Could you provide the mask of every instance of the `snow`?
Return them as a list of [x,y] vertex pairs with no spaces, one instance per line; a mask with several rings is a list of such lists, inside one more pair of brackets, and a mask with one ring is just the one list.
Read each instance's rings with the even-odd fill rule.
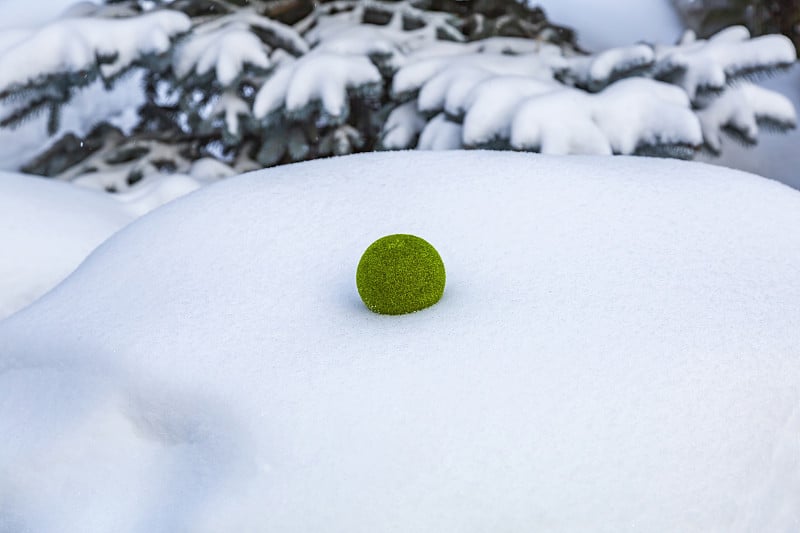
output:
[[[179,12],[165,10],[123,19],[109,19],[100,24],[93,18],[68,18],[30,30],[25,34],[20,33],[14,40],[4,42],[0,55],[0,87],[6,88],[38,82],[42,73],[91,70],[95,66],[98,57],[113,58],[99,66],[104,77],[109,78],[121,72],[142,56],[151,53],[163,53],[169,48],[171,38],[190,29],[191,25],[189,17]],[[37,61],[31,61],[30,57],[36,57]]]
[[[745,146],[730,139],[721,138],[721,154],[718,158],[710,155],[701,155],[700,159],[711,163],[744,170],[773,178],[796,188],[800,189],[800,174],[796,171],[800,164],[800,153],[796,150],[800,142],[800,131],[796,129],[787,134],[777,135],[761,135],[756,146]],[[796,63],[792,69],[773,78],[761,81],[764,87],[784,95],[791,100],[795,109],[800,109],[800,68]]]
[[36,299],[61,281],[98,245],[114,232],[132,220],[134,216],[125,212],[116,201],[109,196],[51,180],[4,172],[0,176],[0,241],[2,248],[0,255],[0,320]]
[[654,62],[654,53],[652,47],[641,44],[632,46],[613,48],[588,56],[576,56],[570,59],[570,74],[581,86],[586,87],[590,90],[599,90],[611,83],[617,75],[637,69],[649,66]]
[[462,100],[478,85],[482,82],[493,77],[493,73],[482,67],[465,64],[445,69],[433,76],[421,86],[419,93],[417,106],[420,112],[427,115],[432,115],[441,110],[457,108]]
[[593,154],[598,155],[633,154],[642,147],[659,144],[698,146],[703,142],[700,123],[692,111],[686,94],[677,87],[644,78],[623,79],[595,94],[521,77],[499,77],[477,85],[467,102],[462,141],[468,146],[491,146],[497,144],[549,154]]
[[[95,62],[95,53],[116,50],[122,52],[115,63],[104,65],[105,75],[116,74],[132,60],[137,47],[152,51],[164,44],[163,38],[176,29],[169,24],[179,22],[175,13],[158,15],[161,20],[153,27],[152,18],[136,21],[109,21],[110,26],[99,25],[91,19],[74,19],[57,25],[50,19],[68,6],[64,2],[52,0],[31,11],[29,3],[8,2],[2,6],[2,13],[13,15],[26,9],[29,13],[18,18],[5,18],[2,24],[9,24],[13,20],[17,27],[0,31],[1,49],[15,48],[15,52],[2,55],[0,66],[1,84],[14,83],[21,84],[31,80],[44,69],[64,67],[68,65],[87,67]],[[0,169],[15,170],[33,159],[66,133],[73,132],[79,136],[87,134],[98,123],[104,120],[126,132],[138,122],[136,110],[144,100],[141,89],[141,73],[133,72],[116,81],[112,91],[106,90],[103,82],[98,80],[76,94],[72,101],[62,108],[59,132],[50,138],[46,133],[47,115],[36,116],[14,129],[0,128]],[[0,115],[5,116],[14,109],[15,101],[0,103]],[[70,39],[70,31],[79,31],[80,40]],[[59,38],[69,42],[69,46],[58,47]],[[49,52],[57,48],[60,53],[54,54]]]
[[417,148],[421,150],[455,150],[462,147],[463,129],[461,125],[448,119],[444,113],[439,113],[430,120],[425,126],[420,133]]
[[381,147],[385,149],[401,149],[406,148],[416,143],[416,139],[427,123],[424,118],[417,110],[416,101],[410,101],[396,107],[388,116],[383,131],[381,138]]
[[[54,180],[16,173],[0,172],[0,273],[0,320],[8,316],[31,303],[62,281],[100,244],[118,230],[136,218],[164,204],[199,188],[204,181],[187,176],[153,176],[145,180],[127,194],[111,195],[82,188]],[[204,170],[198,166],[198,174]]]
[[[670,81],[678,82],[694,97],[699,88],[722,87],[762,62],[781,67],[795,57],[785,38],[775,36],[749,40],[745,28],[731,28],[708,41],[684,40],[681,47],[631,43],[635,37],[590,56],[573,56],[561,48],[534,40],[495,38],[472,43],[438,43],[428,46],[435,30],[450,27],[443,16],[427,17],[427,25],[417,30],[400,32],[404,19],[421,17],[423,13],[404,1],[391,5],[368,3],[368,8],[386,11],[392,17],[388,25],[352,25],[362,15],[367,3],[355,9],[318,17],[303,40],[297,30],[258,15],[249,8],[200,24],[192,35],[186,36],[173,58],[178,75],[192,72],[212,76],[223,85],[235,85],[244,68],[277,66],[276,73],[260,90],[253,112],[267,127],[275,126],[278,118],[305,119],[322,109],[318,125],[338,124],[347,119],[348,98],[356,90],[376,96],[392,70],[399,68],[392,93],[402,100],[418,95],[418,115],[398,113],[395,117],[406,125],[402,130],[394,122],[385,124],[382,147],[411,148],[424,129],[425,147],[506,146],[511,135],[511,116],[520,107],[520,98],[501,101],[509,93],[504,83],[493,83],[496,77],[527,75],[534,79],[554,79],[597,92],[622,75],[657,62],[656,69]],[[648,41],[673,42],[680,32],[672,27],[675,17],[667,1],[642,0],[641,6],[630,2],[598,6],[582,0],[567,0],[561,6],[544,5],[553,21],[575,25],[581,37],[587,28],[572,21],[592,12],[603,24],[591,21],[610,35],[626,35],[626,26],[636,25],[635,32],[647,28]],[[740,122],[783,125],[790,114],[777,95],[736,97],[734,92],[710,109],[702,98],[693,99],[698,117],[703,123],[704,143],[714,151],[723,148],[719,133],[735,111]],[[78,119],[65,118],[65,126],[54,139],[67,131],[86,134],[92,125],[108,116],[127,131],[136,121],[134,96],[141,102],[141,91],[133,83],[117,91],[132,100],[126,105],[122,97],[105,95],[112,108],[102,113],[91,113],[97,95],[104,93],[99,82],[92,87],[88,106],[78,105]],[[62,47],[69,62],[121,45],[107,41],[111,31],[95,20],[79,17],[80,9],[73,9],[65,27],[95,22],[84,38]],[[0,142],[0,165],[14,169],[53,142],[44,135],[44,120],[36,119],[37,129],[27,125],[21,133],[14,133],[15,146],[4,151]],[[211,116],[226,123],[226,142],[235,143],[243,135],[242,118],[251,114],[251,103],[231,90],[212,102]],[[668,132],[641,125],[665,113],[665,108],[647,109],[648,117],[626,129],[626,134],[640,130],[648,136],[640,139],[627,139],[622,154],[635,150],[631,147],[670,137],[687,144],[691,120],[681,112]],[[596,130],[594,114],[584,139],[569,139],[570,132],[560,133],[553,152],[609,153],[607,134]],[[50,15],[39,17],[44,26],[3,31],[0,40],[6,48],[12,43],[34,48],[44,46],[41,39],[54,31]],[[464,119],[481,86],[496,86],[495,102],[471,113],[470,123],[453,124]],[[577,115],[568,117],[573,125],[587,123],[586,104],[577,105]],[[430,119],[443,111],[446,115],[428,128],[419,123],[420,115]],[[116,169],[107,181],[111,184],[125,180],[128,172]],[[108,76],[132,59],[122,54],[119,65],[106,65]],[[781,179],[793,180],[789,162],[780,172]],[[770,175],[777,175],[751,165],[747,159],[737,164]],[[343,7],[333,3],[319,13],[332,13]],[[336,133],[342,147],[351,143],[347,135]],[[656,21],[675,36],[651,28]],[[178,34],[167,32],[148,46]],[[565,130],[565,123],[548,126],[547,130]],[[297,61],[292,56],[306,54],[311,43],[315,50]],[[540,127],[537,123],[522,127],[529,132]],[[131,30],[140,39],[141,27]],[[556,114],[536,112],[551,119]],[[561,95],[556,98],[566,101],[573,97]],[[455,134],[464,133],[460,144]]]
[[[373,10],[389,17],[388,23],[382,27],[391,30],[383,36],[391,35],[391,39],[396,45],[413,47],[414,42],[431,41],[442,35],[448,40],[463,41],[464,35],[454,26],[452,17],[448,12],[426,11],[415,7],[412,2],[405,0],[389,3],[382,3],[363,0],[348,11],[348,4],[332,3],[321,7],[318,12],[325,15],[325,20],[315,19],[316,27],[309,32],[312,41],[318,41],[339,32],[345,25],[363,21],[367,10]],[[416,30],[404,31],[407,22],[420,27]]]
[[380,72],[367,57],[355,55],[350,56],[323,52],[312,52],[293,62],[286,62],[280,65],[273,74],[257,92],[252,113],[258,118],[264,118],[284,106],[289,116],[298,115],[308,111],[313,103],[318,103],[330,119],[339,119],[347,116],[347,90],[380,87],[382,80]]
[[354,25],[350,23],[331,24],[338,21],[334,20],[316,27],[305,37],[316,46],[314,51],[332,53],[342,55],[356,55],[369,56],[381,67],[391,71],[397,70],[403,61],[403,55],[400,49],[408,49],[413,46],[413,41],[420,41],[421,37],[416,33],[382,27],[375,27],[367,25]]
[[217,81],[224,87],[229,87],[237,81],[247,65],[264,71],[272,65],[269,56],[271,50],[251,29],[256,28],[272,43],[298,55],[308,52],[308,45],[299,34],[289,26],[259,15],[247,8],[225,16],[197,25],[191,34],[184,39],[176,49],[173,59],[173,64],[176,74],[181,78],[189,76],[193,71],[202,76],[213,70]]
[[543,82],[537,80],[519,76],[500,76],[488,80],[476,86],[467,97],[463,107],[456,116],[463,115],[463,143],[468,146],[487,146],[499,139],[506,143],[510,137],[510,125],[520,103],[530,97],[564,89],[559,84]]
[[[492,53],[464,53],[459,55],[451,54],[429,57],[423,56],[407,63],[395,75],[392,81],[392,93],[397,97],[419,91],[421,95],[429,93],[424,103],[426,109],[443,109],[446,95],[451,87],[466,84],[471,88],[476,83],[492,75],[525,75],[544,80],[553,79],[553,67],[563,63],[562,57],[536,54],[514,56]],[[458,87],[459,94],[464,94],[469,90]]]
[[742,140],[753,145],[758,141],[759,123],[765,123],[769,126],[786,130],[796,127],[797,117],[791,100],[779,93],[750,84],[742,84],[728,89],[705,109],[698,112],[703,128],[703,136],[709,146],[716,154],[722,150],[722,128],[732,128],[740,134]]
[[210,111],[210,116],[214,116],[223,115],[227,131],[232,135],[239,135],[240,117],[245,117],[250,115],[250,105],[245,100],[241,98],[237,91],[230,89],[222,93]]
[[[105,120],[122,131],[129,132],[139,121],[136,110],[145,100],[141,89],[143,76],[138,71],[117,81],[112,91],[107,91],[103,83],[99,80],[76,94],[72,101],[62,107],[59,131],[52,138],[47,135],[47,114],[35,117],[15,128],[0,128],[0,170],[15,170],[28,163],[67,133],[72,132],[79,136],[87,135],[100,121]],[[13,109],[13,102],[8,104],[0,103],[0,115],[4,116]]]
[[217,80],[224,88],[236,81],[247,64],[263,69],[269,68],[270,64],[268,55],[269,51],[244,23],[232,23],[206,30],[201,26],[179,45],[173,58],[175,73],[181,78],[189,76],[193,71],[202,77],[213,69]]
[[678,46],[656,46],[656,72],[666,76],[677,76],[675,83],[684,88],[694,101],[699,92],[723,90],[731,81],[756,69],[760,71],[788,67],[795,62],[797,53],[791,40],[781,35],[768,35],[751,38],[748,30],[740,25],[724,29],[707,40],[694,40],[690,32]]
[[[641,158],[555,157],[516,153],[471,151],[367,154],[280,167],[222,181],[141,217],[102,245],[73,275],[35,304],[0,323],[0,523],[14,531],[60,532],[273,531],[383,532],[400,531],[794,531],[800,523],[800,317],[800,195],[770,180],[703,164]],[[447,269],[445,296],[432,308],[399,318],[375,315],[362,306],[354,286],[355,268],[365,247],[380,236],[400,232],[418,234],[438,248]]]

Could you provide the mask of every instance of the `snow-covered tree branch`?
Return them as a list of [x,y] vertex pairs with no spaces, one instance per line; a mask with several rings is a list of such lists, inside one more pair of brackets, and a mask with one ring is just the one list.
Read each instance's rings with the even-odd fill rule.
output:
[[590,53],[578,48],[572,30],[552,24],[541,9],[506,0],[337,0],[315,3],[308,0],[253,1],[213,0],[121,0],[102,5],[78,4],[67,16],[36,30],[7,31],[0,39],[0,96],[8,109],[0,124],[11,128],[37,113],[48,112],[50,133],[57,131],[60,111],[78,91],[99,79],[112,91],[117,79],[134,70],[143,72],[145,103],[138,111],[139,122],[130,132],[101,126],[105,117],[97,116],[98,127],[82,139],[54,143],[24,169],[121,192],[151,173],[187,172],[196,161],[212,158],[234,172],[330,155],[384,149],[490,148],[533,151],[545,153],[641,154],[691,158],[701,150],[718,153],[723,133],[752,145],[762,130],[785,130],[796,125],[795,109],[784,97],[753,84],[759,76],[791,65],[797,53],[789,39],[776,35],[752,38],[744,27],[730,27],[703,41],[688,33],[675,45],[642,43]]

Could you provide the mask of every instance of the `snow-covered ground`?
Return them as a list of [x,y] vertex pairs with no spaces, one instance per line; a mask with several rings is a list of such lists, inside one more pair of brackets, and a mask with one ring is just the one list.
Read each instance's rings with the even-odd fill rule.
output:
[[201,181],[192,177],[175,175],[151,178],[134,192],[123,195],[111,195],[81,188],[65,183],[28,175],[0,172],[0,293],[0,320],[26,306],[54,287],[76,268],[95,248],[115,232],[136,218],[161,205],[200,187]]
[[[800,315],[800,193],[770,180],[705,164],[641,158],[563,157],[476,151],[367,154],[280,167],[222,181],[147,214],[112,237],[55,290],[0,325],[0,521],[7,531],[66,532],[268,531],[272,532],[581,531],[794,531],[800,528]],[[444,299],[427,310],[400,317],[374,315],[360,302],[353,280],[360,255],[374,239],[395,232],[418,234],[439,249],[448,273]]]
[[61,281],[98,245],[135,217],[122,208],[120,204],[107,194],[81,189],[69,184],[18,174],[0,173],[0,247],[0,320],[36,299]]

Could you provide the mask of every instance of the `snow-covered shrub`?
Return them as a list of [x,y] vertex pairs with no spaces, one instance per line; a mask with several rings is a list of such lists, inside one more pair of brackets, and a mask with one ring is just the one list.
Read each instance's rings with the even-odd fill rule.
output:
[[[128,132],[112,126],[97,116],[98,126],[84,137],[68,136],[55,142],[22,169],[121,193],[148,175],[167,172],[188,173],[195,161],[214,159],[230,173],[327,156],[372,150],[482,148],[525,150],[545,153],[638,154],[691,158],[701,151],[717,153],[723,132],[752,145],[762,129],[783,131],[796,125],[794,106],[781,95],[743,82],[792,64],[797,51],[786,37],[774,35],[752,38],[745,27],[730,27],[707,39],[697,39],[690,31],[675,46],[642,43],[590,53],[578,48],[573,31],[550,23],[541,9],[506,0],[465,3],[455,0],[344,0],[313,2],[309,0],[232,2],[220,0],[117,0],[106,5],[80,4],[65,17],[35,30],[9,31],[0,36],[0,99],[7,109],[0,125],[11,127],[40,112],[49,112],[51,133],[57,130],[60,111],[79,89],[100,78],[111,88],[119,77],[138,69],[143,79],[145,102],[138,110],[138,123]],[[56,53],[47,52],[55,41],[59,45]]]
[[413,235],[396,234],[380,238],[369,246],[362,256],[358,264],[356,277],[357,289],[364,303],[370,310],[381,314],[396,315],[409,313],[421,310],[437,303],[441,298],[445,287],[446,275],[444,265],[439,254],[433,246],[423,239]]

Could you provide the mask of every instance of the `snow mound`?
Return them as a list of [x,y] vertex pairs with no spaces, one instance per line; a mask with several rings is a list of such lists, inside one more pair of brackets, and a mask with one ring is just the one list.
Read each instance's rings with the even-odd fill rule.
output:
[[0,257],[0,319],[5,318],[34,301],[62,281],[100,244],[118,230],[140,216],[177,198],[200,188],[202,184],[214,180],[213,168],[207,164],[197,164],[196,176],[172,175],[152,175],[140,182],[126,193],[111,195],[58,181],[30,175],[0,172],[0,242],[2,246]]
[[[367,154],[278,167],[217,183],[142,217],[101,246],[72,276],[46,297],[0,324],[0,521],[14,531],[61,532],[271,531],[276,532],[507,531],[750,531],[768,523],[772,531],[791,531],[800,522],[800,451],[796,443],[800,424],[800,317],[800,194],[761,177],[695,163],[639,158],[570,157],[476,151]],[[355,265],[376,237],[407,232],[425,238],[440,251],[449,277],[443,300],[425,311],[399,317],[378,316],[362,306],[355,288]]]
[[95,248],[113,233],[135,218],[109,195],[42,178],[2,172],[0,176],[0,277],[0,320],[33,301],[64,279]]

